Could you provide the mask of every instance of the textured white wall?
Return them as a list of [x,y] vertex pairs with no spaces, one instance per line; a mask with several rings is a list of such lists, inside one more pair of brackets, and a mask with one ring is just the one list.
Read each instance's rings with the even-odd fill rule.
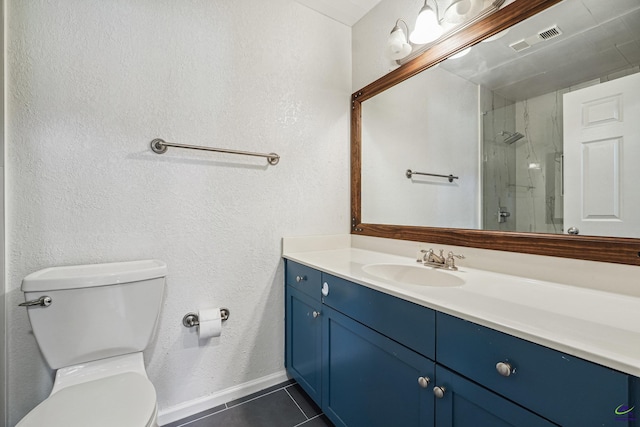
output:
[[[15,307],[23,298],[19,288],[25,274],[52,265],[158,258],[168,262],[169,274],[157,339],[145,356],[161,409],[283,370],[283,270],[280,255],[281,236],[340,233],[349,231],[349,96],[351,92],[351,29],[289,0],[193,0],[177,2],[169,0],[60,0],[9,0],[7,10],[8,112],[7,176],[9,421],[11,426],[49,394],[53,375],[41,358],[24,309]],[[184,313],[211,304],[224,305],[232,311],[221,338],[203,344],[180,323]],[[149,150],[149,141],[157,136],[177,143],[199,144],[281,154],[280,164],[267,167],[263,159],[171,149],[161,157]]]
[[376,80],[399,66],[385,55],[385,48],[390,33],[394,26],[397,19],[402,17],[412,29],[419,10],[424,4],[424,0],[383,0],[352,27],[353,68],[352,83],[354,91],[359,89]]

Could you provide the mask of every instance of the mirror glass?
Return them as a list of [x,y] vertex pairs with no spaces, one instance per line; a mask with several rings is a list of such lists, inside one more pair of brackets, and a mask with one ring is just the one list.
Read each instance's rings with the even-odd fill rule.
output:
[[640,237],[640,193],[635,186],[640,180],[640,119],[640,98],[640,0],[566,0],[470,48],[463,57],[452,57],[362,102],[361,157],[361,223],[603,236]]

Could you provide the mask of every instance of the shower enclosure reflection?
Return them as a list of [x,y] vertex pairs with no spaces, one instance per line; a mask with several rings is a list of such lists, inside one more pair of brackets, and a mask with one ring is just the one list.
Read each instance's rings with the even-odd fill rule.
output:
[[486,230],[555,233],[563,233],[562,196],[562,94],[568,90],[557,91],[536,97],[515,102],[510,101],[485,89],[481,94],[483,139],[482,143],[483,179],[483,221],[482,228]]

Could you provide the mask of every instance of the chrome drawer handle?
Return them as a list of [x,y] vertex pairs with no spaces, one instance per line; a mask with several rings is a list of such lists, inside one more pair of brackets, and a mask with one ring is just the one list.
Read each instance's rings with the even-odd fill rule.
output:
[[418,377],[418,382],[419,386],[423,388],[427,388],[430,382],[430,378],[428,377],[424,377],[420,376],[422,377]]
[[445,387],[435,386],[433,390],[434,394],[436,398],[441,399],[443,398],[446,390]]
[[312,315],[314,318],[318,318],[319,317],[321,313],[318,311],[314,311],[313,310]]
[[36,306],[49,307],[52,303],[52,298],[48,296],[43,296],[35,300],[27,301],[19,304],[19,306],[26,306],[24,307]]
[[308,280],[306,276],[296,276],[296,282],[300,283],[300,282]]
[[509,377],[510,375],[515,374],[515,368],[513,368],[511,364],[507,362],[498,362],[496,365],[496,369],[499,374],[505,377]]

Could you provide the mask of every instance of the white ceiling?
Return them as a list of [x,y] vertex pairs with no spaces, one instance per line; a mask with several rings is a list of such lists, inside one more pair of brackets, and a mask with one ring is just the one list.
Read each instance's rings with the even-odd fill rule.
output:
[[[640,0],[565,0],[551,8],[515,26],[500,39],[476,45],[465,57],[444,61],[440,66],[474,83],[483,85],[508,99],[518,101],[572,86],[640,65]],[[542,42],[520,52],[515,52],[509,45],[545,30],[556,24],[563,32],[561,36]]]
[[380,2],[382,0],[295,0],[296,2],[306,6],[320,13],[351,27]]

